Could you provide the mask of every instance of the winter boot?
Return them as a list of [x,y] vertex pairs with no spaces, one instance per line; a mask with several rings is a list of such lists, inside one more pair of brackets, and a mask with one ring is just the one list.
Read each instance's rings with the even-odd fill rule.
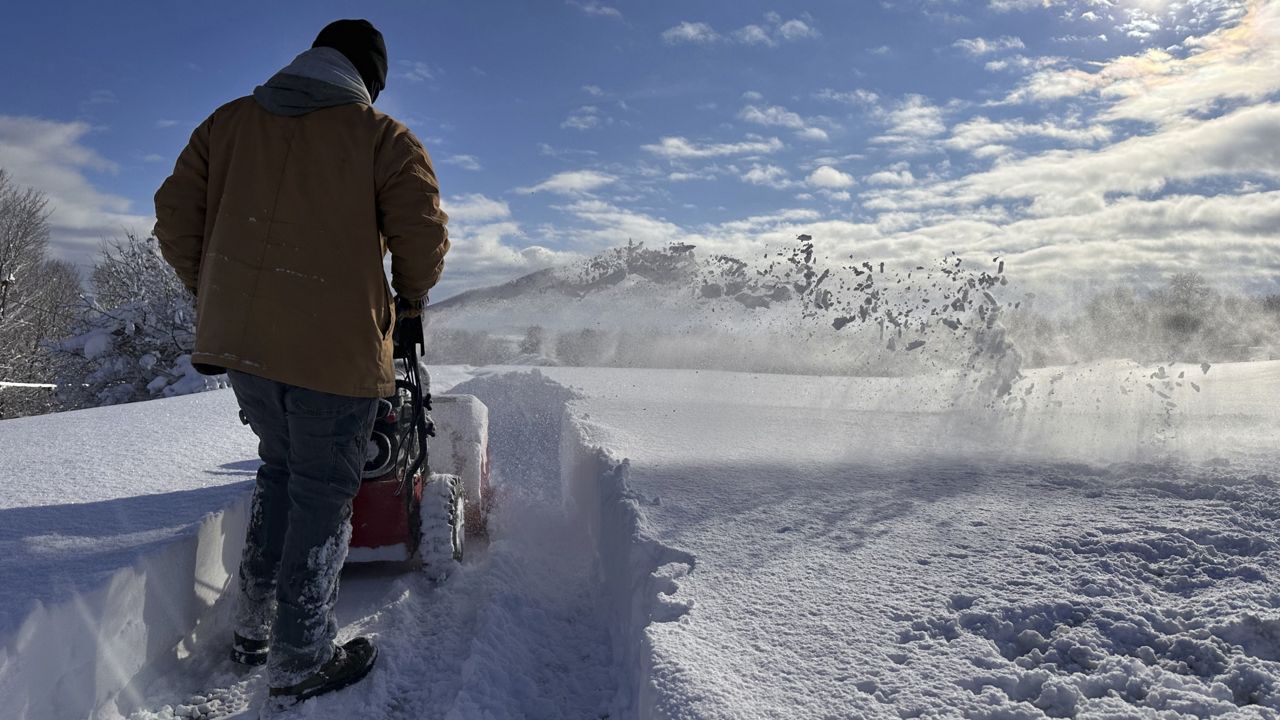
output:
[[347,687],[365,677],[373,667],[377,657],[377,649],[368,637],[358,637],[334,649],[333,657],[312,675],[292,686],[270,688],[268,703],[276,709],[283,709],[310,698]]
[[231,652],[231,659],[238,664],[249,666],[261,666],[267,662],[269,647],[268,641],[262,640],[255,640],[243,637],[238,632],[234,634]]

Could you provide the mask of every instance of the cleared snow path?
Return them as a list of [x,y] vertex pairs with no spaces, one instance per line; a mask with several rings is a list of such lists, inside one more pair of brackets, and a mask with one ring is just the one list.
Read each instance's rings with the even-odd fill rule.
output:
[[[616,691],[617,679],[601,595],[586,534],[565,517],[560,494],[560,435],[568,392],[558,385],[527,375],[515,377],[479,378],[453,390],[476,395],[490,406],[490,426],[495,483],[504,488],[490,522],[492,542],[473,545],[464,567],[440,587],[419,575],[390,568],[354,567],[345,572],[338,611],[343,636],[374,634],[381,650],[378,665],[367,680],[347,690],[303,704],[287,716],[323,718],[356,717],[400,719],[543,718],[609,718]],[[200,717],[221,705],[220,717],[253,718],[265,692],[260,674],[239,672],[225,658],[225,642],[214,635],[180,668],[149,684],[141,710],[128,716],[134,720],[167,720],[174,717]]]

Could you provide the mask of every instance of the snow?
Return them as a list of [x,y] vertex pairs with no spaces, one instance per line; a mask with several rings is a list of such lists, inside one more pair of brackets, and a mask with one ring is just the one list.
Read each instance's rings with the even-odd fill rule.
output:
[[125,686],[156,657],[172,653],[221,594],[235,562],[243,526],[244,496],[257,465],[256,438],[237,421],[234,396],[227,392],[0,422],[0,460],[4,481],[0,496],[0,697],[24,710],[17,717],[83,717]]
[[[571,406],[582,446],[615,471],[571,474],[567,477],[596,535],[614,602],[631,702],[639,717],[830,717],[1085,717],[1190,716],[1275,717],[1280,707],[1280,489],[1275,480],[1277,411],[1260,398],[1276,397],[1278,363],[1219,367],[1174,419],[1145,392],[1115,403],[1115,389],[1132,383],[1133,368],[1119,364],[1073,369],[1053,383],[1057,397],[1020,414],[939,409],[951,401],[938,381],[547,369],[585,396]],[[1033,373],[1027,380],[1049,385],[1052,373]],[[1088,412],[1105,398],[1107,412]]]
[[88,359],[93,359],[101,356],[108,352],[111,346],[111,334],[104,332],[96,332],[89,337],[85,342],[83,350],[84,356]]
[[[357,566],[345,571],[338,613],[343,635],[374,634],[382,655],[369,680],[291,711],[295,717],[516,718],[1280,717],[1280,478],[1276,478],[1280,362],[1149,367],[1113,362],[1028,372],[1004,402],[972,401],[969,380],[955,373],[899,378],[811,377],[684,370],[433,368],[434,389],[473,394],[488,407],[496,501],[487,542],[470,542],[466,563],[442,585],[401,566]],[[151,720],[194,715],[199,707],[251,718],[266,692],[260,673],[238,671],[227,661],[227,578],[234,569],[246,484],[256,465],[252,433],[238,424],[232,394],[217,391],[127,406],[0,423],[6,484],[0,510],[0,604],[24,609],[0,626],[0,693],[21,718],[89,717]]]
[[362,547],[350,547],[347,557],[347,562],[354,563],[387,562],[405,561],[412,557],[408,547],[403,542],[374,548]]
[[467,500],[467,514],[477,519],[481,518],[485,489],[483,477],[487,469],[485,456],[489,422],[487,408],[474,397],[466,395],[444,395],[437,393],[431,412],[436,434],[428,439],[428,457],[436,459],[436,466],[447,468],[448,473],[460,476]]

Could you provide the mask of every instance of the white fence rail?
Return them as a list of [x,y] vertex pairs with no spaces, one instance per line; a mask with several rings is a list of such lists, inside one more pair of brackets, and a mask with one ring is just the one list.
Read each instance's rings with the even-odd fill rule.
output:
[[0,381],[0,390],[8,387],[27,388],[33,388],[56,389],[58,385],[54,384],[27,383]]

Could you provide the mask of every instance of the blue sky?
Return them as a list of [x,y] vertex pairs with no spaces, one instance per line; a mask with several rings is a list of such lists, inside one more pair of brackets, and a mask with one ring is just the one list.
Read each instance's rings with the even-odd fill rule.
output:
[[1000,254],[1029,286],[1073,288],[1117,281],[1155,282],[1175,271],[1198,269],[1216,282],[1257,292],[1280,291],[1280,11],[1275,0],[1036,0],[671,3],[546,0],[542,2],[26,3],[6,9],[0,28],[0,58],[10,79],[0,91],[0,167],[52,196],[55,252],[87,265],[102,237],[151,227],[151,198],[192,128],[221,103],[247,93],[304,49],[326,21],[365,16],[386,34],[392,73],[377,107],[405,121],[425,141],[435,160],[456,244],[437,298],[627,242],[692,242],[707,250],[752,255],[806,231],[829,253],[915,264],[947,253]]

